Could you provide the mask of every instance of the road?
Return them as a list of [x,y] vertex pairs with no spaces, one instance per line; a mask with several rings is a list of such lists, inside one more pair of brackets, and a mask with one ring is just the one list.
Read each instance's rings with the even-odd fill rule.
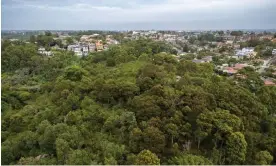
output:
[[269,59],[263,61],[265,62],[263,64],[258,71],[259,73],[263,73],[267,67],[268,69],[270,65],[273,61],[275,61],[276,60],[276,56],[273,57]]

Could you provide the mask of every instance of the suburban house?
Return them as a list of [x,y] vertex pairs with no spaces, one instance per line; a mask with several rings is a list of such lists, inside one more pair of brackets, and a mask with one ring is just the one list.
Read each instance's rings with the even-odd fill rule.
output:
[[89,48],[89,52],[95,52],[96,50],[96,48],[95,44],[89,44],[88,46]]
[[239,71],[237,70],[232,67],[227,67],[222,71],[224,72],[231,75],[235,74]]
[[224,72],[230,75],[236,74],[237,72],[247,66],[249,65],[245,64],[236,64],[232,67],[226,67],[228,66],[224,65],[225,66],[223,72]]
[[273,81],[266,79],[268,80],[264,80],[264,85],[267,86],[275,86],[276,85]]
[[104,49],[103,45],[101,41],[98,41],[95,43],[96,47],[96,51],[102,51]]
[[76,48],[80,46],[77,45],[68,45],[67,50],[70,51],[75,51]]
[[203,62],[211,62],[212,60],[212,56],[206,56],[201,59],[205,61]]
[[81,47],[78,46],[74,48],[74,51],[75,55],[79,56],[83,56],[82,55]]
[[225,43],[228,45],[233,45],[234,41],[232,40],[227,40]]
[[[85,47],[86,46],[76,45],[69,45],[67,48],[68,51],[73,51],[75,55],[79,56],[88,55],[88,47],[87,46]],[[83,53],[83,48],[85,51],[85,53]]]
[[249,48],[244,48],[240,50],[236,50],[236,53],[234,57],[232,58],[240,59],[244,57],[251,58],[249,57],[254,57],[256,54],[256,52],[254,52],[254,48],[252,47],[247,47]]
[[83,35],[82,37],[81,35],[80,41],[83,42],[91,42],[94,40],[92,38],[95,36],[91,35]]
[[208,63],[212,61],[212,56],[206,56],[201,59],[194,59],[193,62],[196,63]]
[[197,63],[204,63],[205,61],[201,59],[195,59],[193,60],[192,61],[192,62]]
[[276,49],[273,49],[272,51],[272,55],[276,55]]
[[82,54],[83,56],[87,56],[89,53],[89,47],[87,46],[82,46]]
[[243,68],[249,66],[246,64],[241,64],[237,63],[236,65],[235,63],[234,69],[238,70],[243,69]]
[[266,36],[262,36],[261,35],[260,40],[272,40],[273,39],[273,35],[264,35]]
[[233,47],[235,49],[240,49],[240,44],[234,44]]
[[39,48],[38,51],[39,54],[42,54],[47,56],[51,56],[52,54],[52,52],[50,51],[46,51],[45,48]]

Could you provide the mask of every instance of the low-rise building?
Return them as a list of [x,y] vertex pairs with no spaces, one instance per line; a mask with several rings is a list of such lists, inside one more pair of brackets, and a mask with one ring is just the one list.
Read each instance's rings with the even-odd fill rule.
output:
[[223,72],[228,74],[229,75],[233,75],[237,73],[239,73],[237,72],[247,66],[249,65],[245,64],[235,64],[234,66],[230,67],[228,67],[228,64],[223,64],[222,67],[223,65],[222,70]]
[[272,51],[272,55],[276,55],[276,49],[273,49]]
[[232,75],[233,74],[235,74],[239,71],[237,70],[232,67],[227,67],[222,71],[225,73]]
[[240,64],[238,63],[234,65],[234,69],[238,70],[243,69],[243,68],[249,66],[246,64]]
[[264,85],[267,86],[276,86],[276,84],[271,80],[266,79],[265,81],[264,79]]
[[193,60],[192,61],[192,62],[197,63],[204,63],[205,61],[201,59],[195,59]]
[[228,45],[231,45],[235,42],[232,40],[227,40],[225,43]]
[[75,55],[80,56],[87,56],[89,53],[89,47],[87,45],[83,45],[78,44],[74,45],[69,45],[67,48],[68,51],[73,51]]
[[103,45],[101,41],[98,41],[95,43],[96,47],[96,51],[102,51],[104,49]]
[[240,49],[240,44],[234,44],[233,47],[235,49]]
[[89,53],[89,47],[87,46],[82,46],[82,54],[83,56],[87,56]]
[[96,48],[95,44],[89,44],[88,46],[89,48],[89,52],[95,52],[96,50]]
[[244,57],[251,58],[249,57],[254,57],[256,54],[256,52],[254,52],[254,48],[252,47],[247,47],[249,48],[244,48],[241,50],[236,50],[236,54],[235,55],[237,59],[239,59]]
[[50,56],[52,55],[52,52],[50,51],[46,51],[46,49],[41,47],[41,48],[38,49],[38,53],[43,55]]

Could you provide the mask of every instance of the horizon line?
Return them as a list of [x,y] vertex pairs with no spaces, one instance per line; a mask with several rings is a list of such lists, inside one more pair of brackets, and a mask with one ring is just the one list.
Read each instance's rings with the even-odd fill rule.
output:
[[221,31],[238,30],[258,30],[276,30],[276,28],[239,28],[221,29],[217,29],[213,28],[215,29],[120,29],[122,30],[116,29],[112,29],[108,30],[104,29],[1,29],[1,31]]

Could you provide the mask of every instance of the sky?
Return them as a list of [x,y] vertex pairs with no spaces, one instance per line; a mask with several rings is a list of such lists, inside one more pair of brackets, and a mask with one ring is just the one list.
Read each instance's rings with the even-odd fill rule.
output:
[[1,24],[2,30],[148,30],[152,29],[159,30],[211,30],[242,29],[276,29],[276,0],[2,0],[1,5]]

